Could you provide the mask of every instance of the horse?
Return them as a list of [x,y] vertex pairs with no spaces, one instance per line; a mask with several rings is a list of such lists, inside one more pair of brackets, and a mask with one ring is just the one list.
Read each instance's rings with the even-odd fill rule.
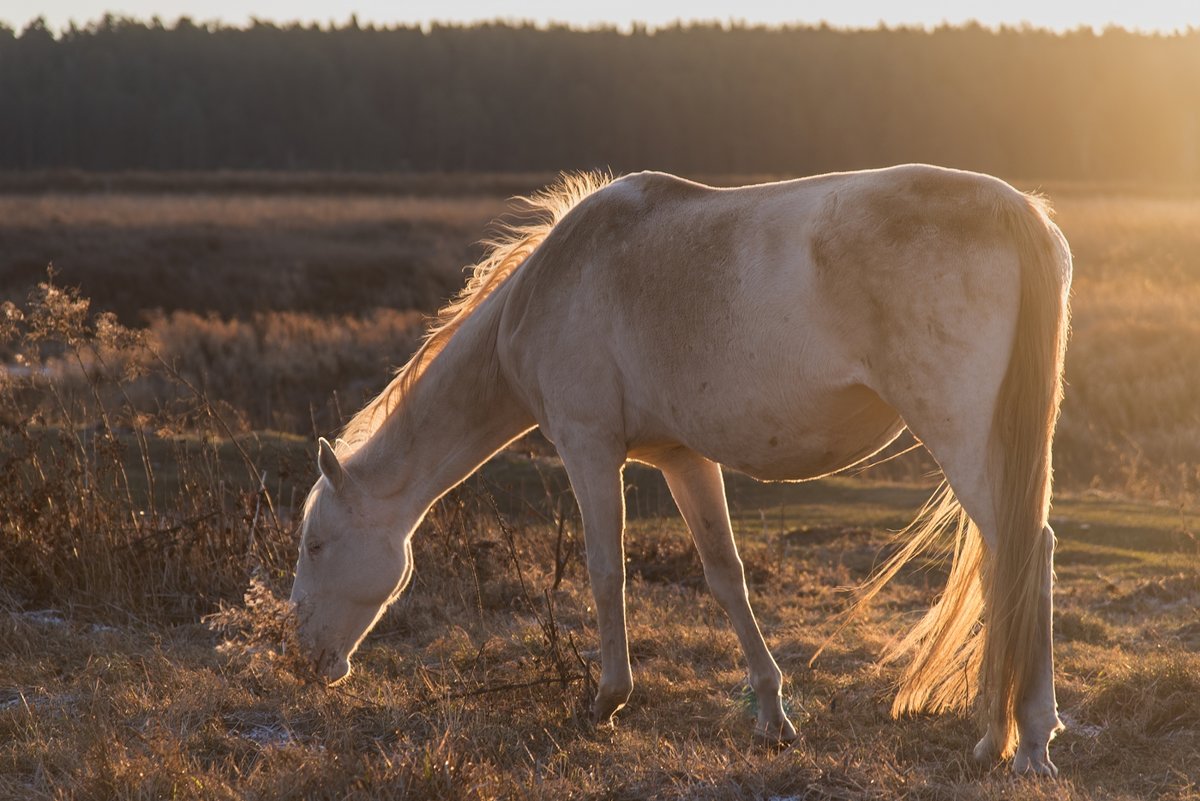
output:
[[568,175],[525,202],[533,216],[495,236],[461,293],[438,314],[419,348],[383,391],[349,421],[336,444],[318,442],[319,476],[304,504],[293,594],[302,646],[325,681],[341,681],[360,642],[412,578],[412,534],[434,502],[512,440],[538,427],[558,450],[582,514],[588,575],[595,602],[602,667],[592,714],[605,723],[628,702],[633,686],[624,607],[624,465],[631,459],[661,469],[699,552],[706,581],[737,633],[759,705],[755,734],[786,743],[797,735],[782,706],[782,676],[753,615],[725,499],[722,465],[764,481],[809,480],[860,464],[908,429],[937,460],[946,482],[906,533],[906,543],[865,586],[865,601],[911,557],[950,537],[954,551],[946,591],[887,658],[907,657],[892,713],[963,709],[977,701],[984,732],[973,753],[982,762],[1011,758],[1014,772],[1057,776],[1048,743],[1063,726],[1057,714],[1052,647],[1053,532],[1049,524],[1052,438],[1060,406],[1072,265],[1070,250],[1045,201],[987,175],[924,165],[903,166],[720,189],[662,173]]

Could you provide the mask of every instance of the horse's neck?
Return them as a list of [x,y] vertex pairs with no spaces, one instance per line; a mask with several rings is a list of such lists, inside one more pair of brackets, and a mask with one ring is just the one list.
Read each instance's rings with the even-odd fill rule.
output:
[[419,513],[468,476],[500,448],[535,425],[530,414],[521,406],[501,375],[496,360],[494,316],[498,316],[497,304],[487,302],[460,328],[414,382],[394,412],[352,457],[361,477],[378,497],[402,497],[403,503],[419,508]]

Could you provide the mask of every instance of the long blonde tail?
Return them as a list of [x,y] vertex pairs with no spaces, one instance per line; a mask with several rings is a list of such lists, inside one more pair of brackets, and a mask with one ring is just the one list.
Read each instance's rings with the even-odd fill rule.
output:
[[982,689],[989,703],[986,714],[992,740],[1004,758],[1016,747],[1016,707],[1033,680],[1040,621],[1045,614],[1043,588],[1051,478],[1051,443],[1061,397],[1061,375],[1068,327],[1066,255],[1044,205],[1037,197],[1021,196],[1021,201],[998,209],[1019,250],[1021,269],[1020,301],[1014,346],[997,400],[990,440],[999,482],[994,494],[997,526],[995,553],[990,553],[978,528],[966,515],[947,484],[943,484],[913,522],[897,539],[904,544],[862,587],[854,609],[863,608],[904,565],[925,551],[936,550],[952,553],[952,564],[945,592],[923,620],[886,655],[886,662],[909,656],[892,709],[894,715],[921,711],[938,712],[967,707]]
[[987,715],[993,741],[1003,758],[1016,748],[1016,708],[1033,681],[1042,620],[1047,613],[1044,586],[1047,555],[1053,551],[1048,526],[1052,476],[1051,447],[1062,395],[1062,373],[1068,329],[1069,256],[1060,235],[1049,219],[1044,202],[1027,196],[1022,207],[1004,209],[1007,224],[1019,246],[1021,266],[1021,290],[1015,342],[1008,369],[997,400],[991,446],[1001,454],[1000,493],[996,498],[997,544],[990,568],[983,571],[986,600],[986,628],[982,662],[983,688],[989,701]]

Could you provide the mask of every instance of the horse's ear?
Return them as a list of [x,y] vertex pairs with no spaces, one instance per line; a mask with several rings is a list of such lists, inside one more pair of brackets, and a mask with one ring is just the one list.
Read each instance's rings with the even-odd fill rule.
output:
[[336,492],[340,490],[345,485],[346,473],[328,440],[322,437],[319,441],[319,449],[318,464],[320,471]]

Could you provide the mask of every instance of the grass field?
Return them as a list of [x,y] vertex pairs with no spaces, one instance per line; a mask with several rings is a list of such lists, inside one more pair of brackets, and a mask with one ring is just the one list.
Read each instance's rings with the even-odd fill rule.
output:
[[[936,567],[903,575],[866,619],[841,636],[811,670],[805,664],[846,602],[839,588],[864,579],[886,537],[881,527],[901,524],[924,497],[924,488],[832,480],[756,495],[771,505],[756,510],[754,487],[734,484],[744,497],[737,524],[756,609],[786,676],[785,701],[803,740],[784,751],[752,741],[753,706],[736,640],[703,584],[701,568],[677,519],[635,519],[628,534],[630,636],[637,689],[612,729],[595,730],[588,721],[585,670],[597,674],[591,601],[577,552],[553,593],[554,533],[550,526],[518,525],[512,539],[528,566],[519,577],[495,522],[482,513],[462,529],[433,524],[417,538],[417,580],[360,651],[351,681],[332,690],[301,684],[267,663],[249,664],[214,652],[214,635],[197,622],[166,626],[151,620],[96,623],[90,610],[70,607],[13,611],[0,624],[7,647],[0,657],[0,794],[17,797],[170,798],[497,798],[1200,798],[1200,576],[1197,546],[1173,508],[1084,497],[1063,499],[1054,516],[1060,536],[1057,632],[1060,704],[1069,727],[1052,748],[1063,775],[1058,784],[1013,780],[1004,769],[980,770],[968,758],[978,727],[969,715],[893,720],[886,714],[895,671],[874,666],[879,650],[933,599],[943,575]],[[557,654],[545,637],[548,599],[559,637],[578,646]],[[567,686],[555,680],[566,659]]]
[[[769,486],[729,473],[728,492],[756,612],[785,675],[786,705],[803,738],[783,751],[752,741],[753,705],[736,639],[704,585],[701,567],[660,477],[640,467],[627,471],[629,622],[636,691],[612,728],[595,729],[586,714],[599,659],[579,525],[551,449],[535,438],[506,453],[437,507],[417,536],[415,582],[362,647],[350,681],[331,690],[301,682],[245,621],[267,619],[290,582],[296,509],[314,475],[313,436],[330,432],[411,351],[426,313],[459,282],[487,220],[504,208],[497,181],[366,186],[328,188],[312,177],[288,191],[237,183],[119,185],[118,189],[38,193],[0,181],[0,301],[0,354],[9,367],[0,384],[0,798],[291,798],[1200,799],[1200,509],[1200,198],[1115,187],[1049,187],[1075,254],[1075,334],[1069,352],[1067,397],[1056,450],[1060,491],[1051,518],[1058,533],[1056,635],[1059,704],[1069,728],[1052,745],[1059,783],[1018,780],[969,760],[980,727],[969,713],[893,720],[887,713],[897,671],[874,660],[938,595],[946,566],[926,563],[904,572],[810,669],[807,663],[887,544],[933,490],[918,453],[858,477]],[[23,301],[50,261],[94,303],[49,290]],[[229,628],[218,634],[200,618],[224,607]],[[131,333],[94,310],[116,311]]]

